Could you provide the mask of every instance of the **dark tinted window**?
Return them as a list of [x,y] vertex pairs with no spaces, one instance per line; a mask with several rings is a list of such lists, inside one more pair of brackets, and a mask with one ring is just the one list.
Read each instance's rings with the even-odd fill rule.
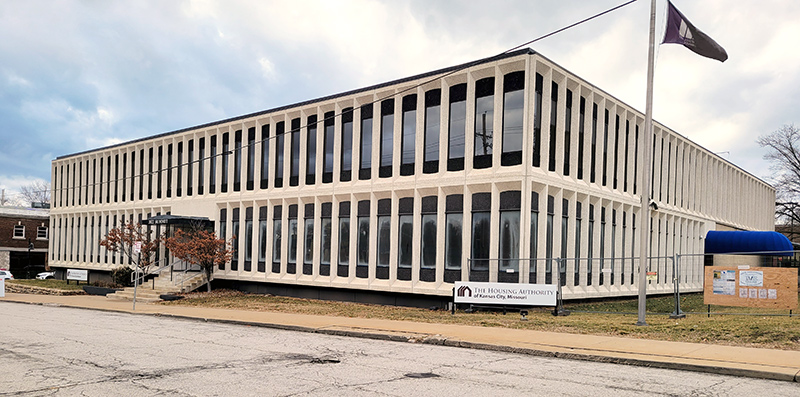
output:
[[352,163],[353,137],[353,108],[347,108],[343,110],[342,118],[341,133],[341,170],[340,181],[351,181]]
[[503,165],[514,165],[521,164],[523,141],[524,87],[525,77],[524,70],[507,74],[504,77],[503,120],[503,138],[502,136],[503,153],[501,161]]
[[490,77],[476,81],[475,118],[474,153],[474,168],[484,168],[491,167],[492,158],[493,132],[494,108],[494,77]]
[[242,165],[242,131],[238,129],[235,133],[234,152],[234,178],[233,183],[234,187],[234,191],[240,191],[241,187]]
[[315,182],[316,165],[317,123],[317,115],[312,115],[307,118],[307,131],[306,148],[307,152],[306,157],[306,184],[314,184]]
[[533,148],[533,160],[532,164],[535,168],[540,166],[541,148],[541,126],[542,122],[541,118],[542,112],[543,80],[543,76],[537,73],[535,76],[535,93],[534,116],[534,125]]
[[255,127],[248,128],[247,153],[247,175],[246,190],[253,190],[254,188],[255,158],[256,146],[255,142],[256,136]]
[[402,107],[402,121],[401,152],[401,175],[411,175],[414,173],[415,153],[416,117],[416,109],[417,95],[413,94],[403,98]]
[[361,106],[361,115],[360,148],[359,156],[360,160],[360,166],[359,179],[371,179],[372,143],[373,124],[372,111],[372,104]]
[[549,148],[548,171],[555,171],[556,167],[556,136],[557,116],[558,86],[554,81],[551,86],[550,126],[549,143]]
[[440,117],[441,89],[435,89],[427,92],[425,96],[425,109],[424,158],[423,172],[428,173],[434,173],[438,171],[440,129]]
[[[264,189],[268,188],[269,168],[269,156],[270,138],[269,140],[270,132],[270,125],[263,125],[261,129],[261,139],[260,143],[261,153],[261,175],[260,188]],[[213,173],[213,169],[211,172]]]
[[282,121],[276,124],[275,151],[275,178],[274,187],[283,187],[284,165],[284,155],[285,123]]
[[323,158],[323,183],[328,183],[332,182],[332,175],[334,167],[334,155],[335,113],[331,111],[324,114],[324,130],[323,143],[324,147]]
[[381,102],[381,118],[380,153],[380,164],[379,177],[391,177],[392,173],[393,140],[394,108],[394,99],[388,99]]
[[290,137],[291,141],[290,156],[290,186],[297,186],[299,183],[300,149],[300,118],[291,119],[291,128]]
[[448,139],[448,171],[454,171],[463,170],[464,166],[466,123],[466,84],[458,84],[450,88],[449,97]]

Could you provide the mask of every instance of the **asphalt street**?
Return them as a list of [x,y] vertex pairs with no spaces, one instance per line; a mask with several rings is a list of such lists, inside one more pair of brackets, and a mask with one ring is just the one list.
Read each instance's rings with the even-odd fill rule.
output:
[[770,396],[798,396],[800,385],[794,383],[611,364],[567,360],[462,348],[352,338],[201,321],[3,302],[0,306],[0,334],[4,335],[0,348],[0,395],[109,396],[113,395],[224,396],[261,396],[384,395],[389,396],[460,395],[635,396],[650,395],[743,396],[764,395],[766,390]]

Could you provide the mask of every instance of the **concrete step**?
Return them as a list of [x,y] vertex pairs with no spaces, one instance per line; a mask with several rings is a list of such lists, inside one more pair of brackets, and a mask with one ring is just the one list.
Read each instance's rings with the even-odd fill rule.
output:
[[[149,290],[150,291],[137,291],[136,294],[137,298],[141,297],[148,298],[159,298],[163,294],[168,294],[170,292]],[[134,291],[121,291],[114,294],[107,295],[107,297],[117,298],[124,299],[132,299],[134,295]]]
[[[144,298],[137,296],[135,301],[142,303],[151,303],[163,301],[159,298]],[[110,300],[123,301],[133,301],[133,298],[125,298],[121,297],[113,298],[115,297],[108,296],[109,301]]]
[[[174,288],[164,288],[154,289],[144,286],[135,291],[137,301],[148,301],[152,302],[161,300],[160,296],[164,294],[174,294],[179,293],[179,290]],[[113,300],[133,300],[134,294],[134,287],[128,287],[121,291],[117,291],[116,293],[107,295],[107,298]]]
[[[177,288],[157,288],[155,289],[147,287],[140,287],[136,290],[138,294],[149,294],[153,295],[164,294],[178,293],[179,292]],[[131,287],[117,293],[129,294],[133,294],[135,289]]]
[[[160,302],[162,298],[156,297],[144,297],[137,295],[135,300],[138,302],[151,303],[156,302]],[[133,301],[133,296],[128,297],[126,296],[116,296],[116,294],[109,294],[105,297],[110,300],[123,301]]]
[[[167,294],[176,294],[182,292],[191,292],[204,285],[205,285],[205,273],[187,273],[185,278],[181,284],[181,278],[183,275],[170,274],[169,270],[162,272],[156,277],[140,286],[136,292],[136,297],[137,301],[148,302],[153,302],[160,301],[160,295]],[[113,300],[133,300],[134,292],[134,287],[130,287],[112,294],[108,294],[107,298]]]
[[155,287],[155,289],[172,289],[179,290],[182,288],[184,292],[189,292],[205,284],[205,276],[201,273],[188,273],[186,278],[182,280],[183,274],[177,273],[172,275],[172,279],[171,281],[169,272],[164,272],[162,276],[160,276],[149,283],[145,286]]
[[190,292],[195,290],[201,286],[205,285],[205,275],[202,273],[195,273],[190,277],[188,277],[181,282],[176,280],[175,284],[175,288],[180,289],[182,288],[183,292]]

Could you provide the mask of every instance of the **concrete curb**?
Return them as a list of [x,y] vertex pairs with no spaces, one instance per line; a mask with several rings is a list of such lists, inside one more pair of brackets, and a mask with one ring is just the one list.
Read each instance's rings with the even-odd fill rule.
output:
[[[363,330],[340,326],[336,328],[319,328],[306,326],[242,320],[209,318],[160,312],[137,312],[107,308],[88,307],[75,305],[16,301],[8,301],[14,303],[18,303],[47,306],[66,307],[77,309],[162,317],[191,321],[250,326],[282,330],[339,336],[407,343],[416,343],[530,355],[534,356],[637,366],[727,375],[792,382],[800,382],[800,370],[793,375],[784,373],[732,367],[713,364],[708,365],[610,356],[598,354],[555,351],[498,344],[481,343],[449,338],[431,334],[380,330]],[[559,345],[559,349],[568,350],[573,348]],[[715,361],[708,359],[710,363]]]
[[798,382],[799,372],[793,376],[774,372],[734,368],[711,365],[705,365],[627,358],[578,353],[555,352],[528,348],[510,347],[510,346],[476,343],[465,341],[459,341],[451,345],[458,347],[507,352],[537,356],[576,360],[618,364],[698,372],[776,380],[794,382]]

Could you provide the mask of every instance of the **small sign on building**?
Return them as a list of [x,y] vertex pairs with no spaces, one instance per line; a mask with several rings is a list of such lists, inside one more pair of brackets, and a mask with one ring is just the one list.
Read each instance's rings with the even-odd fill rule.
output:
[[84,281],[88,281],[88,270],[74,269],[67,269],[66,274],[66,279],[69,280]]

